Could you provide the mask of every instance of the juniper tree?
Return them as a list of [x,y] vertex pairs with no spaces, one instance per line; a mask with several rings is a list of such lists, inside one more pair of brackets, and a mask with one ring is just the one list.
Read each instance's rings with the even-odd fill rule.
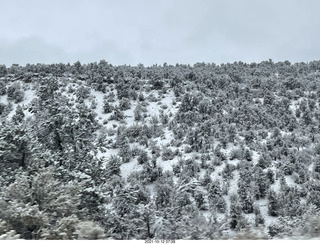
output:
[[268,196],[268,214],[275,217],[279,215],[279,210],[280,206],[278,201],[278,197],[276,192],[272,190],[270,190]]
[[221,213],[225,213],[226,209],[226,203],[223,197],[222,196],[222,192],[220,182],[216,180],[211,183],[208,190],[208,195],[209,205],[214,209]]

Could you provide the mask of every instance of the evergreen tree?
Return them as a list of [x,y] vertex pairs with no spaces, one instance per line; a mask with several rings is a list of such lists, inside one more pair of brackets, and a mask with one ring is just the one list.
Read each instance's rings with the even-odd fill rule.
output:
[[[151,219],[150,212],[151,211],[147,212],[144,206],[148,204],[149,200],[146,193],[141,195],[141,191],[138,186],[131,186],[119,190],[113,200],[114,213],[109,213],[109,216],[106,216],[106,225],[109,229],[109,233],[111,233],[111,237],[118,239],[137,239],[148,238],[147,234],[151,235],[151,231],[148,227],[150,228],[150,224]],[[145,221],[150,221],[146,223]]]
[[258,199],[266,197],[268,189],[269,189],[270,185],[270,183],[266,175],[263,170],[259,167],[258,166],[254,174],[254,190],[256,199]]
[[21,237],[27,239],[41,239],[41,228],[49,228],[50,224],[54,225],[58,219],[69,216],[73,213],[76,213],[79,201],[78,191],[79,192],[78,184],[71,182],[67,184],[63,184],[58,180],[54,178],[53,167],[41,169],[31,177],[24,173],[20,175],[15,182],[6,187],[2,188],[0,201],[1,209],[0,218],[6,221],[17,233],[21,234]]
[[103,103],[103,112],[106,113],[111,113],[113,110],[113,106],[106,100],[104,100]]
[[239,171],[240,176],[238,182],[238,193],[241,203],[242,204],[244,213],[252,213],[253,211],[253,202],[251,188],[251,177],[252,173],[249,165],[243,165],[243,169],[242,167]]
[[9,166],[14,168],[18,166],[25,168],[27,164],[28,158],[30,154],[30,138],[31,136],[29,130],[26,125],[23,119],[24,114],[20,107],[18,106],[15,114],[13,115],[11,123],[7,123],[3,125],[3,126],[0,130],[0,157],[2,164],[6,164],[5,167]]
[[209,205],[214,209],[221,213],[225,213],[226,209],[226,203],[223,197],[222,196],[222,191],[221,189],[220,182],[216,180],[210,184],[208,191],[208,195]]
[[279,215],[279,206],[280,208],[278,201],[278,197],[275,191],[271,190],[270,189],[268,196],[268,213],[270,216],[274,216],[275,217]]
[[258,205],[257,205],[255,206],[254,206],[255,222],[255,226],[258,227],[260,225],[264,225],[265,221],[261,213],[260,209]]
[[244,227],[245,227],[246,223],[245,219],[242,213],[242,207],[239,200],[237,195],[232,195],[230,198],[231,203],[230,206],[230,213],[229,211],[230,220],[229,224],[231,229],[239,230]]
[[247,148],[244,153],[244,158],[248,161],[252,161],[252,154]]
[[120,172],[121,161],[119,157],[112,155],[108,160],[106,168],[107,178],[110,178],[115,175],[120,176]]

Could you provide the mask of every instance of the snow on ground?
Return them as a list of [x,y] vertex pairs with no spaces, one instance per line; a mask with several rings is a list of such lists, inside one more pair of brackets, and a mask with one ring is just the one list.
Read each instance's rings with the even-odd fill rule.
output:
[[207,221],[210,221],[210,219],[212,215],[210,211],[203,211],[203,213],[202,213],[204,217],[205,217]]
[[270,187],[273,191],[278,192],[280,191],[280,180],[278,179],[274,181],[276,182],[270,186],[272,187]]
[[252,224],[253,226],[255,222],[255,214],[253,213],[248,213],[250,214],[245,214],[245,216],[248,222]]
[[206,170],[201,168],[200,170],[199,177],[201,180],[203,178],[206,172]]
[[[22,106],[26,108],[29,104],[35,97],[35,91],[33,90],[26,90],[24,96],[24,100],[20,103],[21,105]],[[30,118],[31,114],[28,110],[24,110],[25,116]]]
[[153,184],[150,184],[146,185],[147,190],[151,193],[150,194],[151,199],[154,195],[155,197],[155,185]]
[[160,159],[157,161],[157,165],[161,167],[163,170],[163,172],[168,171],[172,171],[172,166],[177,164],[177,160],[178,161],[176,158],[172,160],[162,161],[164,160]]
[[215,166],[214,170],[215,169],[211,174],[210,176],[212,180],[215,180],[221,178],[221,173],[225,166],[225,164],[222,164],[218,166]]
[[0,102],[4,104],[5,104],[9,103],[7,101],[7,95],[1,95],[0,98]]
[[142,165],[139,165],[136,159],[131,159],[131,161],[127,163],[123,163],[120,167],[121,172],[121,176],[126,179],[127,179],[127,178],[131,173],[135,171],[139,171],[142,170]]
[[230,185],[228,195],[235,194],[237,194],[238,188],[238,180],[240,176],[238,171],[235,171],[231,174],[233,174],[233,178],[230,181]]
[[285,176],[285,179],[288,186],[291,187],[296,186],[296,185],[291,176],[289,175],[290,176]]
[[252,150],[251,153],[252,151],[252,161],[254,165],[257,164],[260,157],[260,153],[259,155],[256,151]]
[[134,110],[136,106],[136,104],[131,104],[131,109],[130,109],[123,111],[125,118],[126,124],[129,126],[134,124],[137,123],[134,119]]
[[313,172],[314,164],[315,163],[311,163],[308,167],[308,169],[309,173]]
[[97,156],[98,158],[102,158],[103,157],[107,159],[111,156],[113,155],[117,155],[118,153],[118,149],[107,149],[105,150],[107,151],[103,152],[100,150],[97,151]]

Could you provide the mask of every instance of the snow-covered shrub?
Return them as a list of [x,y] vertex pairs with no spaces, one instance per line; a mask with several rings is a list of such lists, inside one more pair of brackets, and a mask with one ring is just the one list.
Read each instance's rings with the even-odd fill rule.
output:
[[249,149],[245,149],[244,155],[244,159],[248,161],[252,161],[252,153]]
[[108,101],[104,99],[103,102],[103,112],[106,113],[110,113],[112,112],[114,108],[113,105],[111,105]]
[[15,230],[11,230],[6,222],[2,220],[0,220],[0,240],[11,240],[20,239],[20,235],[17,234]]
[[160,99],[156,98],[154,94],[152,92],[147,98],[148,101],[151,102],[158,102],[159,100]]
[[213,167],[222,165],[222,160],[218,157],[216,156],[215,155],[211,161],[211,164]]
[[260,168],[264,169],[270,167],[271,165],[271,159],[268,155],[264,154],[260,156],[258,160],[258,164],[257,164]]
[[204,210],[204,211],[208,210],[208,204],[205,198],[205,194],[203,192],[199,191],[197,192],[196,192],[194,196],[194,200],[196,201],[197,207],[200,210]]
[[5,77],[3,76],[7,75],[8,71],[7,72],[7,67],[4,65],[0,65],[0,77]]
[[165,110],[169,107],[165,104],[163,104],[159,107],[161,107],[161,109]]
[[235,169],[236,165],[235,167],[233,164],[226,163],[225,166],[222,171],[222,175],[224,179],[232,179],[233,176],[232,173]]
[[21,85],[18,83],[14,83],[7,88],[7,92],[8,100],[12,100],[16,103],[23,101],[24,97],[24,92],[21,88]]
[[191,146],[187,145],[184,147],[184,153],[191,153],[192,151],[192,150]]
[[[297,229],[295,232],[296,233],[300,236],[302,236],[306,238],[319,238],[320,236],[320,211],[315,209],[315,207],[314,205],[309,207],[311,208],[305,213],[302,224],[302,227],[298,228]],[[312,209],[313,207],[313,210],[310,210]]]
[[173,189],[173,184],[170,184],[170,181],[166,182],[165,181],[164,177],[163,179],[158,180],[155,186],[155,197],[156,195],[155,201],[157,206],[162,207],[166,207],[170,206],[171,201],[173,200],[173,196],[174,192],[173,193],[174,187]]
[[137,158],[139,164],[147,164],[149,160],[148,153],[145,151],[141,151],[140,156],[139,154],[138,160]]
[[131,108],[131,104],[129,99],[125,98],[122,98],[120,101],[119,105],[119,109],[123,111],[126,110],[130,109]]
[[198,106],[199,102],[199,97],[196,95],[188,93],[186,93],[183,98],[181,103],[179,111],[184,112],[192,111],[194,109]]
[[169,121],[169,115],[167,113],[161,112],[160,115],[160,120],[163,125],[167,125]]
[[129,140],[130,142],[134,142],[138,140],[139,137],[143,135],[144,131],[143,132],[143,127],[138,124],[133,124],[135,125],[132,125],[125,129],[124,134]]
[[278,237],[276,238],[291,237],[292,239],[292,235],[294,235],[297,228],[301,227],[302,224],[301,219],[293,217],[294,218],[283,217],[279,217],[276,222],[268,226],[268,234],[273,238]]
[[164,87],[164,82],[162,80],[158,79],[154,80],[151,81],[152,87],[152,89],[158,90],[162,89],[163,85]]
[[54,226],[49,226],[46,228],[42,230],[42,238],[46,240],[73,240],[77,239],[77,234],[75,233],[77,228],[77,224],[81,221],[75,215],[71,215],[71,216],[60,218],[62,219],[58,220]]
[[162,159],[163,161],[172,160],[174,157],[175,156],[174,153],[171,148],[165,147],[165,145],[162,149]]
[[142,107],[139,103],[134,110],[134,117],[135,121],[141,121],[143,118],[143,114],[142,116],[143,111]]
[[248,224],[247,220],[244,215],[242,211],[242,207],[237,194],[235,194],[230,196],[230,203],[229,224],[230,228],[238,231],[241,229],[245,228]]
[[140,92],[138,96],[138,99],[140,102],[145,101],[145,98],[142,92]]
[[107,176],[108,178],[113,176],[117,175],[119,176],[121,172],[120,169],[121,164],[121,160],[118,156],[112,155],[111,155],[108,160],[107,162],[106,169]]
[[72,94],[76,91],[75,90],[74,86],[70,84],[68,87],[68,93]]
[[230,154],[229,159],[232,160],[236,159],[241,160],[243,159],[243,152],[241,148],[234,148],[236,149],[232,149],[230,152]]
[[97,105],[97,101],[93,98],[91,100],[90,109],[95,110],[96,109],[98,104]]
[[78,237],[79,240],[100,240],[105,238],[105,236],[104,229],[97,224],[91,221],[83,221],[79,223],[78,223],[76,227],[76,231],[75,233]]
[[135,102],[138,98],[138,94],[135,90],[131,89],[130,88],[129,94],[130,98],[134,100]]
[[148,164],[143,164],[143,169],[140,173],[140,180],[145,184],[149,184],[154,182],[160,177],[162,173],[162,169],[158,166],[154,167],[152,167]]
[[214,151],[215,155],[223,161],[226,160],[226,156],[224,152],[221,151],[222,147],[221,149],[221,144],[219,144],[215,147]]
[[236,236],[231,239],[235,240],[268,240],[269,238],[269,237],[265,232],[264,228],[261,226],[257,227],[247,227],[242,230],[236,234]]
[[6,85],[7,84],[3,81],[0,81],[0,95],[5,95],[7,90]]
[[89,97],[91,92],[90,89],[91,88],[85,87],[82,85],[83,86],[79,86],[75,92],[76,95],[78,99],[85,99]]
[[157,115],[153,115],[150,119],[150,123],[155,125],[159,123],[159,117]]
[[179,176],[179,175],[181,172],[181,168],[179,164],[174,165],[172,167],[173,173],[175,176]]
[[6,107],[6,105],[2,103],[0,103],[0,115],[3,113]]
[[209,186],[208,192],[208,196],[209,204],[212,208],[220,213],[225,213],[226,209],[226,203],[223,197],[222,196],[222,190],[220,184],[220,182],[216,180],[217,181],[212,182]]
[[156,155],[158,158],[160,155],[160,148],[157,144],[156,141],[150,140],[150,146],[149,144],[151,151],[151,153]]
[[127,163],[131,160],[132,156],[132,151],[129,144],[124,144],[126,145],[121,146],[118,153],[119,157],[123,159],[121,160],[125,163]]
[[124,113],[117,107],[115,107],[112,114],[110,115],[109,120],[111,120],[122,121],[124,118]]

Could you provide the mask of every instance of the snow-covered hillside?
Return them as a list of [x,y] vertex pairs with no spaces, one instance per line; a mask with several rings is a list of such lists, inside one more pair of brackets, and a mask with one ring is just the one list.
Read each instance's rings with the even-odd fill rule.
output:
[[76,239],[76,232],[84,226],[101,238],[122,239],[144,239],[153,238],[176,239],[250,239],[287,238],[297,233],[306,238],[319,238],[317,227],[320,223],[314,216],[319,216],[320,192],[319,100],[317,96],[320,92],[320,63],[296,64],[263,62],[259,64],[198,65],[156,66],[146,68],[126,66],[113,66],[105,62],[84,65],[33,65],[2,70],[0,77],[0,157],[3,170],[0,179],[1,186],[0,205],[4,211],[0,215],[0,236],[13,230],[25,239]]

